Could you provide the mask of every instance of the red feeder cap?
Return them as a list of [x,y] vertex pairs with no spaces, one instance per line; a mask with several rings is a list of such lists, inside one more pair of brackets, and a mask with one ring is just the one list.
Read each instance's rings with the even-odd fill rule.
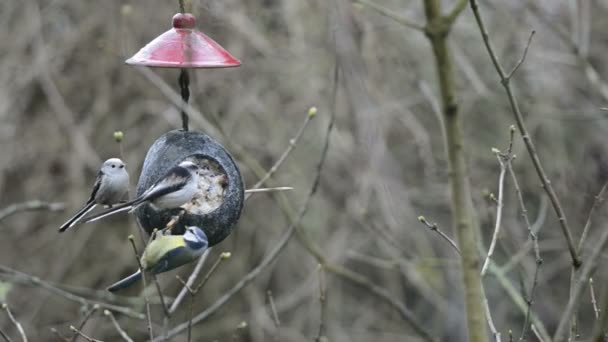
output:
[[189,13],[177,13],[172,20],[172,28],[156,38],[127,60],[126,63],[132,65],[140,65],[152,67],[187,68],[215,68],[234,67],[238,66],[242,63],[233,56],[220,45],[212,39],[201,32],[195,29],[196,23],[196,17]]

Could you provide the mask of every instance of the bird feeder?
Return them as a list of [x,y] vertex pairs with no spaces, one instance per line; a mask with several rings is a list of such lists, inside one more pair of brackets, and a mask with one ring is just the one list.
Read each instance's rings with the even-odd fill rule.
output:
[[[140,195],[159,179],[172,167],[185,160],[194,161],[199,167],[199,191],[191,203],[186,204],[179,219],[171,231],[175,234],[182,234],[187,226],[199,226],[207,235],[210,246],[217,244],[229,235],[240,216],[244,200],[244,186],[239,169],[229,152],[220,144],[204,133],[189,131],[187,113],[184,108],[190,97],[188,69],[238,67],[241,63],[214,40],[196,29],[196,17],[189,13],[177,13],[172,20],[172,28],[159,36],[126,61],[127,64],[157,68],[180,68],[180,74],[178,80],[182,98],[182,129],[168,132],[156,140],[148,151],[136,189],[136,196]],[[157,210],[147,204],[138,208],[135,213],[139,225],[150,234],[155,229],[164,229],[176,216],[177,210]]]

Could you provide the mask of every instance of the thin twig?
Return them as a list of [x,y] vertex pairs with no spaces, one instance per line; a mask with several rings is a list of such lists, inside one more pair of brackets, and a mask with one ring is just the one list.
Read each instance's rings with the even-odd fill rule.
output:
[[161,304],[162,307],[166,317],[169,318],[171,315],[169,308],[166,304],[164,298],[162,291],[162,290],[156,276],[153,274],[151,274],[152,279],[155,284]]
[[114,326],[121,337],[127,342],[133,342],[133,341],[128,335],[120,326],[118,322],[110,310],[104,310],[104,315],[108,316],[111,320]]
[[[296,134],[294,138],[290,139],[289,143],[287,147],[276,162],[274,164],[262,178],[251,187],[250,192],[254,192],[252,190],[256,189],[263,185],[279,168],[284,162],[290,154],[295,148],[297,144],[311,120],[315,117],[317,113],[317,109],[313,106],[308,112],[304,120]],[[250,194],[245,195],[245,199],[249,198]]]
[[136,244],[135,244],[133,235],[129,235],[128,238],[132,246],[138,266],[141,273],[143,293],[146,308],[147,320],[147,326],[150,338],[150,340],[153,340],[154,336],[153,337],[152,320],[150,306],[147,296],[146,291],[146,286],[145,271],[142,266]]
[[6,342],[13,342],[10,338],[4,331],[0,329],[0,335],[4,340]]
[[60,333],[57,329],[52,327],[53,328],[50,328],[51,333],[53,333],[57,338],[58,339],[63,342],[69,342],[69,339]]
[[537,328],[533,323],[531,326],[531,329],[534,334],[539,341],[540,342],[544,342],[544,340],[541,336]]
[[458,1],[454,6],[454,8],[450,11],[448,13],[445,17],[447,21],[450,25],[455,21],[462,11],[466,8],[467,0],[458,0]]
[[598,320],[600,315],[600,309],[598,308],[595,293],[593,283],[593,278],[589,278],[589,285],[590,291],[591,301],[593,308],[596,320]]
[[520,59],[519,60],[508,74],[506,77],[507,80],[510,80],[515,73],[523,63],[525,61],[528,51],[530,44],[531,46],[532,39],[535,33],[535,30],[532,30],[530,34],[526,45],[523,53]]
[[590,210],[582,233],[579,242],[578,246],[577,251],[580,255],[590,229],[593,215],[595,211],[604,201],[603,197],[605,193],[608,188],[608,181],[602,187],[599,192],[595,197],[594,201]]
[[[274,247],[266,256],[258,266],[257,266],[246,275],[232,288],[219,298],[210,306],[205,310],[191,319],[192,325],[202,321],[214,313],[232,298],[236,294],[260,275],[278,256],[292,237],[295,230],[308,210],[311,199],[316,192],[326,156],[329,143],[329,138],[333,125],[333,119],[331,119],[326,133],[324,146],[318,163],[316,169],[315,177],[309,193],[295,218],[290,224],[284,234]],[[190,322],[186,322],[178,325],[168,332],[165,338],[170,338],[180,333],[188,328]]]
[[268,300],[272,315],[273,321],[277,330],[277,335],[280,335],[280,328],[281,324],[278,315],[274,300],[273,295],[271,290],[268,290],[267,293]]
[[425,28],[424,26],[414,22],[406,18],[399,15],[395,12],[371,1],[365,0],[355,0],[353,1],[362,5],[366,6],[380,14],[393,20],[406,27],[423,32],[424,32]]
[[2,307],[6,312],[10,320],[16,327],[21,336],[23,342],[27,342],[28,340],[24,330],[21,324],[16,320],[11,311],[6,303],[2,303]]
[[575,311],[579,304],[583,293],[583,287],[587,280],[592,276],[596,269],[602,252],[608,244],[608,230],[604,230],[599,238],[597,243],[583,266],[579,271],[578,279],[574,283],[568,303],[561,317],[553,339],[554,342],[563,342],[566,338],[566,332],[571,329],[568,329],[569,323],[574,315]]
[[208,256],[212,248],[208,248],[200,258],[191,274],[190,275],[186,283],[187,286],[184,286],[178,295],[173,302],[169,310],[171,314],[175,312],[187,293],[189,292],[188,288],[192,286],[196,280],[199,274],[202,269],[206,259]]
[[[98,305],[94,305],[85,315],[78,327],[77,329],[80,331],[83,330],[84,327],[94,312],[99,309],[100,306]],[[72,337],[70,341],[73,342],[77,341],[78,335],[76,332]]]
[[56,202],[46,202],[39,200],[33,200],[21,203],[12,204],[0,210],[0,221],[20,212],[27,211],[32,211],[47,210],[53,212],[57,211],[61,211],[65,209],[64,203]]
[[432,231],[436,232],[452,246],[459,255],[460,251],[456,243],[448,236],[439,229],[437,223],[434,222],[432,223],[426,220],[424,216],[420,216],[419,215],[418,220],[426,226]]
[[270,188],[263,188],[253,189],[255,188],[245,190],[245,194],[256,193],[272,192],[283,191],[288,191],[293,190],[293,187],[274,187]]
[[495,68],[501,79],[501,83],[505,89],[508,98],[519,130],[525,145],[544,189],[550,199],[559,221],[560,227],[566,241],[574,268],[579,268],[582,263],[578,255],[565,214],[557,196],[543,168],[537,153],[536,148],[526,128],[520,108],[516,99],[512,92],[510,81],[499,62],[491,42],[483,20],[478,7],[477,0],[470,0],[469,2],[479,28],[484,43],[491,60]]
[[319,265],[318,271],[319,283],[319,297],[320,313],[320,317],[319,328],[317,337],[315,341],[318,342],[322,342],[325,335],[325,323],[327,319],[327,308],[326,291],[325,270],[323,265]]
[[502,217],[502,213],[504,202],[504,180],[507,168],[507,164],[510,163],[511,157],[508,153],[504,155],[497,149],[493,148],[493,152],[496,156],[500,165],[500,171],[498,183],[498,191],[497,208],[495,226],[493,235],[489,249],[481,271],[481,277],[485,276],[488,268],[489,263],[494,252],[497,240],[500,232]]
[[70,330],[74,332],[76,335],[81,337],[90,342],[104,342],[101,340],[95,339],[91,337],[88,336],[81,331],[75,327],[71,325],[70,328]]
[[489,326],[491,331],[494,336],[495,340],[495,342],[501,342],[501,335],[496,328],[493,321],[488,301],[484,294],[484,298],[483,300],[485,309],[486,317],[488,322],[488,326]]
[[[0,272],[3,272],[7,274],[0,274],[0,277],[6,277],[7,280],[40,287],[52,293],[68,300],[76,302],[84,306],[100,305],[100,307],[112,310],[136,319],[145,319],[145,316],[129,308],[125,307],[102,302],[94,300],[90,300],[62,289],[37,277],[18,271],[12,269],[6,266],[0,265]],[[8,279],[9,274],[12,278]]]

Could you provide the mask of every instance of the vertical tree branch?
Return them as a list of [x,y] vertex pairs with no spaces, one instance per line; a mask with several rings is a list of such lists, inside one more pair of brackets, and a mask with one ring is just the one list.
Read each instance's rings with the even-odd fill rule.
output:
[[487,341],[486,323],[484,317],[483,292],[479,270],[480,261],[476,249],[476,240],[469,205],[471,201],[470,190],[467,175],[462,133],[459,114],[455,96],[455,90],[453,66],[447,43],[447,38],[454,19],[447,19],[441,16],[441,6],[439,0],[425,0],[424,4],[427,23],[425,32],[432,46],[439,80],[443,121],[445,127],[451,195],[452,220],[457,231],[463,272],[467,323],[470,341],[475,342]]

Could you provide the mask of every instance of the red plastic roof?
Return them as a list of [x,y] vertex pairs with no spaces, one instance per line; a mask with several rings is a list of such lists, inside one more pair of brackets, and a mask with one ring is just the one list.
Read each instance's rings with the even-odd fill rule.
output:
[[183,68],[213,68],[236,67],[242,63],[233,56],[220,45],[212,39],[201,32],[195,29],[196,19],[191,13],[178,13],[173,17],[172,24],[173,28],[167,31],[156,38],[145,46],[133,56],[126,61],[127,64],[154,67]]

